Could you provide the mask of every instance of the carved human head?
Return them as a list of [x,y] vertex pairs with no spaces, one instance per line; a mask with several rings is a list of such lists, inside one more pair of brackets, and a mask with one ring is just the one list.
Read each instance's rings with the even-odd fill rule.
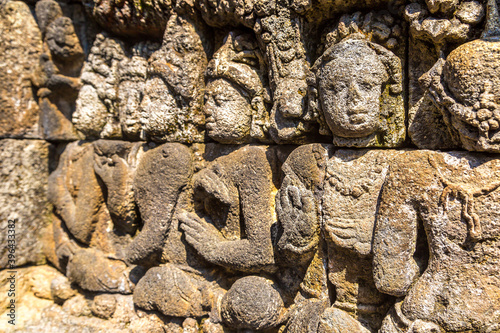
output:
[[76,104],[76,109],[72,116],[72,121],[76,129],[83,133],[87,138],[92,137],[110,138],[121,136],[120,129],[117,125],[115,110],[116,108],[116,77],[118,64],[126,57],[123,43],[117,39],[109,37],[103,34],[98,34],[95,40],[83,69],[82,78],[83,87],[80,89]]
[[206,74],[208,81],[206,88],[204,110],[206,118],[206,127],[209,137],[219,142],[226,143],[239,143],[248,142],[254,139],[265,140],[266,136],[268,113],[265,103],[269,101],[269,95],[264,86],[264,74],[262,58],[255,42],[250,35],[231,32],[227,37],[224,44],[216,53],[208,66]]
[[446,59],[440,59],[432,69],[421,78],[421,82],[428,87],[435,104],[441,111],[445,119],[449,119],[448,125],[466,150],[500,152],[500,72],[498,68],[500,61],[500,41],[484,39],[474,41],[464,44],[452,51]]
[[[359,23],[369,20],[373,20],[374,16],[361,17],[359,13],[342,17],[336,29],[326,37],[326,49],[313,65],[310,80],[310,105],[321,126],[320,134],[332,134],[333,143],[340,146],[354,146],[363,147],[372,146],[393,147],[399,145],[404,138],[404,111],[402,99],[402,68],[401,61],[394,53],[383,46],[371,41],[377,36],[375,28],[367,28]],[[384,44],[393,48],[397,46],[397,39],[385,37]]]
[[323,64],[318,70],[318,85],[321,105],[326,122],[333,134],[343,137],[362,137],[367,136],[380,129],[380,96],[382,92],[382,86],[388,79],[387,70],[375,51],[369,45],[366,40],[350,39],[339,43],[327,50],[323,57]]
[[[148,60],[152,53],[160,47],[157,43],[145,42],[139,42],[132,47],[132,56],[128,57],[121,61],[118,67],[118,74],[119,82],[117,91],[118,107],[119,116],[122,132],[125,137],[135,139],[140,137],[142,126],[140,119],[141,113],[140,107],[146,84]],[[146,98],[150,98],[149,95],[146,94]]]
[[47,43],[52,54],[60,60],[68,61],[72,61],[79,58],[83,58],[84,54],[78,36],[77,36],[71,19],[67,17],[57,17],[47,28],[46,37]]
[[441,57],[432,68],[419,79],[420,83],[428,90],[429,96],[440,111],[453,139],[467,150],[476,151],[500,152],[500,72],[499,68],[500,58],[500,18],[497,0],[487,0],[487,17],[481,38],[461,45],[452,51],[446,58]]

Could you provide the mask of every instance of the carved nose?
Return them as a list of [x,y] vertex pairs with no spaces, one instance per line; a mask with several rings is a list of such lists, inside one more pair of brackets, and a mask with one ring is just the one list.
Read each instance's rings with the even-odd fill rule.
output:
[[206,116],[208,117],[213,115],[213,112],[212,107],[210,107],[207,103],[204,108],[205,117]]
[[348,105],[349,105],[352,112],[354,112],[359,111],[359,107],[360,107],[362,103],[362,96],[358,85],[353,81],[349,84],[348,97]]

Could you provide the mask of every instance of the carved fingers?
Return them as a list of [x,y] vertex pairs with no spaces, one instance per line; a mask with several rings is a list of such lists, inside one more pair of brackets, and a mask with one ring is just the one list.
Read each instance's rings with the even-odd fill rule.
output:
[[374,219],[338,219],[326,221],[324,228],[328,235],[335,245],[344,248],[351,249],[362,255],[368,255],[371,251],[371,241],[373,230]]
[[127,177],[128,171],[128,167],[125,161],[118,156],[117,155],[113,155],[110,157],[104,155],[100,155],[96,149],[96,153],[94,156],[94,169],[96,173],[103,181],[108,187],[115,185],[114,183],[119,182]]
[[224,241],[223,237],[217,229],[211,224],[202,219],[197,215],[193,213],[182,211],[178,216],[180,223],[180,228],[184,231],[187,242],[196,249],[196,251],[208,261],[212,261],[218,244]]
[[196,182],[196,186],[204,189],[208,194],[212,195],[223,203],[227,204],[231,204],[231,198],[229,190],[226,185],[222,182],[221,178],[213,171],[207,168],[199,177]]

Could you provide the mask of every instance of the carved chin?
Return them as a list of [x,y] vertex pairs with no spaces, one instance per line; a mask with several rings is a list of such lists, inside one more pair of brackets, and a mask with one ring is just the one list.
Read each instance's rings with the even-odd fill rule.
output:
[[378,123],[371,120],[365,115],[354,115],[355,119],[350,118],[350,122],[331,126],[331,129],[334,136],[337,136],[349,138],[356,138],[365,137],[370,135],[374,133],[378,128]]

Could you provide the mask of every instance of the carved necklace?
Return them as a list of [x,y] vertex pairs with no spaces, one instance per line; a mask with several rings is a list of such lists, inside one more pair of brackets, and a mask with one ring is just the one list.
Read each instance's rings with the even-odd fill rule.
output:
[[369,170],[369,172],[366,176],[355,181],[348,179],[332,169],[331,167],[327,167],[328,180],[331,186],[338,192],[344,196],[351,196],[356,199],[365,193],[368,193],[375,183],[376,178],[378,178],[383,171],[383,168],[381,164],[378,160],[375,160],[375,167],[373,170]]

